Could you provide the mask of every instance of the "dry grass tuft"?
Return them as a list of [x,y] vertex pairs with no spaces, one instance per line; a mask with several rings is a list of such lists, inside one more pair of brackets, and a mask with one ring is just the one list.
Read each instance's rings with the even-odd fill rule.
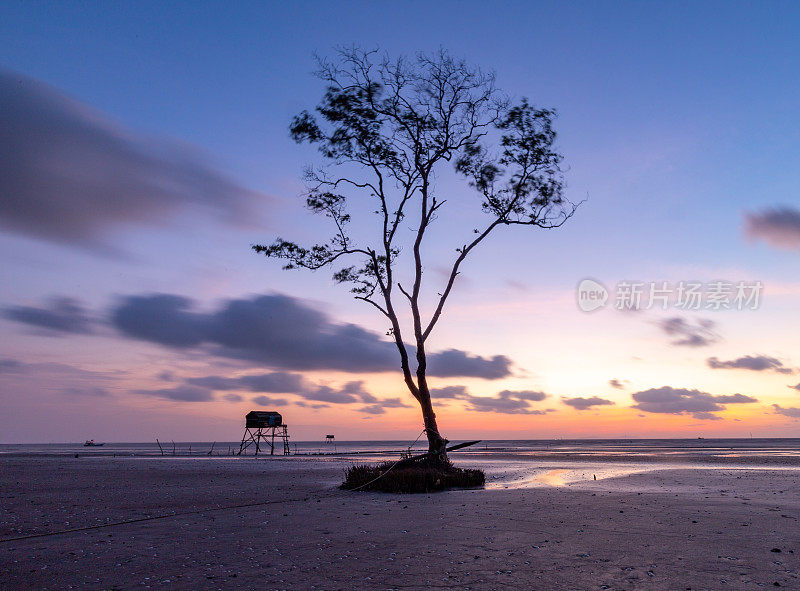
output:
[[485,475],[481,470],[456,468],[450,462],[427,463],[419,462],[391,469],[395,462],[386,462],[375,465],[354,465],[346,470],[345,479],[340,488],[347,490],[361,490],[400,493],[426,493],[455,488],[466,488],[479,487],[485,485]]

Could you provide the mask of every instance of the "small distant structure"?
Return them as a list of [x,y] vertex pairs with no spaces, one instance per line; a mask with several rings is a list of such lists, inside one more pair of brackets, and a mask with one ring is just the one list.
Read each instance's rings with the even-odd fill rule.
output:
[[327,434],[325,437],[326,443],[335,443],[335,436],[332,434]]
[[283,422],[281,414],[274,411],[250,411],[245,418],[245,429],[238,454],[239,456],[252,445],[254,449],[254,455],[258,456],[263,444],[265,451],[268,446],[271,455],[275,454],[275,438],[281,439],[283,443],[283,455],[290,455],[288,427]]

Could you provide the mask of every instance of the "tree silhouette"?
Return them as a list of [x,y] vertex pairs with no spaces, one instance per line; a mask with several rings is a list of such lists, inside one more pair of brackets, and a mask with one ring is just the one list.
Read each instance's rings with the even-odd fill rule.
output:
[[[575,213],[575,206],[563,196],[562,156],[554,150],[553,110],[533,108],[525,99],[513,106],[495,86],[494,76],[471,67],[442,50],[435,54],[392,60],[376,51],[340,47],[334,61],[319,59],[317,76],[327,84],[325,93],[314,114],[304,111],[291,120],[290,133],[294,140],[317,145],[326,165],[306,170],[306,205],[311,212],[329,217],[335,229],[331,240],[307,247],[279,238],[269,245],[253,245],[255,252],[286,260],[285,269],[336,267],[333,277],[338,283],[349,283],[356,298],[372,305],[388,320],[406,385],[421,407],[430,451],[442,454],[447,442],[439,432],[427,380],[426,343],[439,320],[465,258],[498,227],[516,225],[551,229],[562,225]],[[423,281],[423,241],[447,203],[433,185],[434,175],[449,163],[468,186],[459,202],[464,207],[470,194],[486,215],[486,223],[457,249],[444,286],[438,288],[432,312],[425,317],[420,304]],[[372,244],[355,240],[347,228],[351,219],[347,206],[364,192],[377,219],[377,238]],[[406,309],[413,327],[413,345],[406,344],[401,326],[401,309]],[[400,284],[398,265],[408,262],[409,285]],[[411,257],[400,256],[404,237],[411,248]]]

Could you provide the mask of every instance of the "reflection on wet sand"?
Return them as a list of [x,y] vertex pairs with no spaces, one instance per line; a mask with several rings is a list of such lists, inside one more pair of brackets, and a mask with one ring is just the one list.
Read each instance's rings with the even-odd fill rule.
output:
[[487,488],[506,488],[510,489],[536,487],[553,487],[574,486],[611,478],[617,478],[641,472],[655,470],[654,466],[630,464],[623,465],[611,464],[583,464],[572,467],[554,464],[543,466],[534,466],[522,463],[501,465],[497,463],[490,466],[481,466],[486,472],[488,477]]
[[535,477],[535,480],[544,484],[552,486],[563,486],[565,482],[563,475],[569,471],[565,469],[555,469],[553,470],[549,470]]
[[[676,474],[706,473],[710,470],[725,476],[732,482],[743,478],[742,474],[790,472],[800,475],[800,469],[796,466],[751,465],[747,466],[733,465],[671,464],[594,462],[577,464],[572,466],[563,462],[557,463],[537,464],[522,462],[487,462],[478,466],[487,473],[486,489],[564,488],[597,491],[666,492],[664,482],[671,481],[675,492],[688,492],[688,488],[704,489],[702,484],[686,484],[694,479],[690,476],[676,478]],[[642,480],[648,473],[654,476]]]

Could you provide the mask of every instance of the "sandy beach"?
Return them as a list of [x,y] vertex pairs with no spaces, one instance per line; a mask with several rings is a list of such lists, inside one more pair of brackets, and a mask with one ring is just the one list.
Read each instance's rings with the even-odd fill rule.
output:
[[490,481],[486,489],[415,495],[343,492],[336,489],[347,461],[338,459],[278,458],[256,460],[240,458],[187,459],[83,457],[0,457],[0,589],[223,589],[246,588],[285,589],[645,589],[670,590],[800,588],[800,471],[793,467],[713,466],[704,468],[602,463],[555,467],[530,463],[529,478],[521,478],[519,469],[503,470],[503,462],[482,462]]

